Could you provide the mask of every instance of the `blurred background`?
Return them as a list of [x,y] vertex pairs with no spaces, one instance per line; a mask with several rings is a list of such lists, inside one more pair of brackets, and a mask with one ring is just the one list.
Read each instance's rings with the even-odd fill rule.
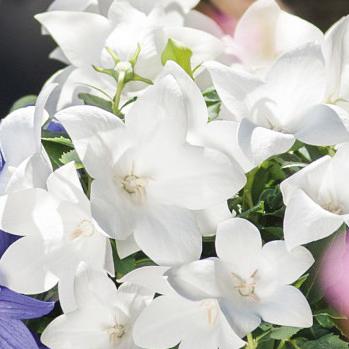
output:
[[[45,80],[53,73],[63,66],[59,63],[48,59],[48,54],[55,46],[49,37],[41,36],[39,26],[33,18],[34,14],[45,11],[51,1],[47,0],[0,0],[0,69],[1,73],[0,82],[0,117],[5,116],[14,101],[24,95],[31,94],[37,94]],[[312,22],[324,30],[328,29],[334,22],[344,15],[349,14],[349,0],[283,0],[282,5],[290,11]],[[219,17],[223,13],[238,19],[253,0],[205,0],[200,4],[199,9],[215,17]]]

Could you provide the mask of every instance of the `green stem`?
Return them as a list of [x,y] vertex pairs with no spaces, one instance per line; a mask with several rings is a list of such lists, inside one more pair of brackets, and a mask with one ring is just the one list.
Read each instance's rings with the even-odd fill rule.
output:
[[281,349],[285,347],[286,341],[282,340],[278,346],[277,349]]
[[301,349],[294,340],[290,340],[289,343],[296,349]]
[[125,82],[126,74],[125,72],[120,72],[118,79],[118,81],[116,93],[113,100],[113,110],[114,114],[120,117],[123,116],[119,107],[120,105],[121,97],[123,90],[125,86]]
[[247,344],[246,349],[256,349],[257,347],[257,343],[255,339],[253,338],[252,334],[248,334],[247,337]]
[[252,195],[252,188],[254,181],[255,174],[257,173],[258,169],[258,167],[249,172],[247,176],[247,182],[244,189],[243,194],[243,203],[244,209],[251,209],[254,205]]

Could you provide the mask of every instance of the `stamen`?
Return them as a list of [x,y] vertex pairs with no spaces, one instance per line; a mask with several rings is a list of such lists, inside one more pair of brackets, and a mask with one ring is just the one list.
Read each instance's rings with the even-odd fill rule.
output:
[[107,332],[110,337],[110,343],[112,344],[116,344],[120,342],[121,338],[125,335],[126,331],[125,327],[123,325],[115,324],[115,325],[107,330]]
[[86,219],[84,220],[82,220],[76,228],[71,232],[70,237],[71,240],[75,240],[81,237],[88,237],[92,236],[95,232],[95,230],[94,226],[92,222]]

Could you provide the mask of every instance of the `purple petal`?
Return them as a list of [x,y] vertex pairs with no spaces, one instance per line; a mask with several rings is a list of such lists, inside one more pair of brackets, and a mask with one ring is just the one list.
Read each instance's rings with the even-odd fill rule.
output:
[[54,307],[55,302],[46,302],[40,301],[30,297],[19,294],[8,289],[4,287],[0,287],[0,319],[12,319],[23,320],[37,318],[41,317],[51,312]]
[[0,174],[3,169],[5,165],[5,163],[6,163],[4,158],[3,155],[2,151],[0,149]]
[[21,237],[13,235],[0,230],[0,259],[10,245],[19,239]]
[[25,325],[21,321],[17,320],[5,321],[7,320],[0,319],[0,349],[38,349],[38,346],[32,335]]
[[66,131],[63,126],[59,121],[55,120],[51,120],[48,125],[47,128],[48,131],[55,133],[66,133]]

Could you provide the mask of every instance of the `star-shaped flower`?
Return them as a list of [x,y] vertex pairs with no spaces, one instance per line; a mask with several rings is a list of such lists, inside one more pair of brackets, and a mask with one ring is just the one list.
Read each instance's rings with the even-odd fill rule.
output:
[[72,289],[76,272],[81,262],[85,262],[96,270],[113,273],[114,269],[111,254],[111,246],[105,234],[92,217],[89,201],[82,190],[74,163],[69,163],[52,173],[47,180],[47,190],[35,188],[15,192],[0,198],[0,225],[1,229],[23,237],[12,244],[6,251],[0,261],[0,283],[18,292],[26,294],[38,294],[49,290],[58,284],[61,305],[66,310],[75,308],[75,301]]

